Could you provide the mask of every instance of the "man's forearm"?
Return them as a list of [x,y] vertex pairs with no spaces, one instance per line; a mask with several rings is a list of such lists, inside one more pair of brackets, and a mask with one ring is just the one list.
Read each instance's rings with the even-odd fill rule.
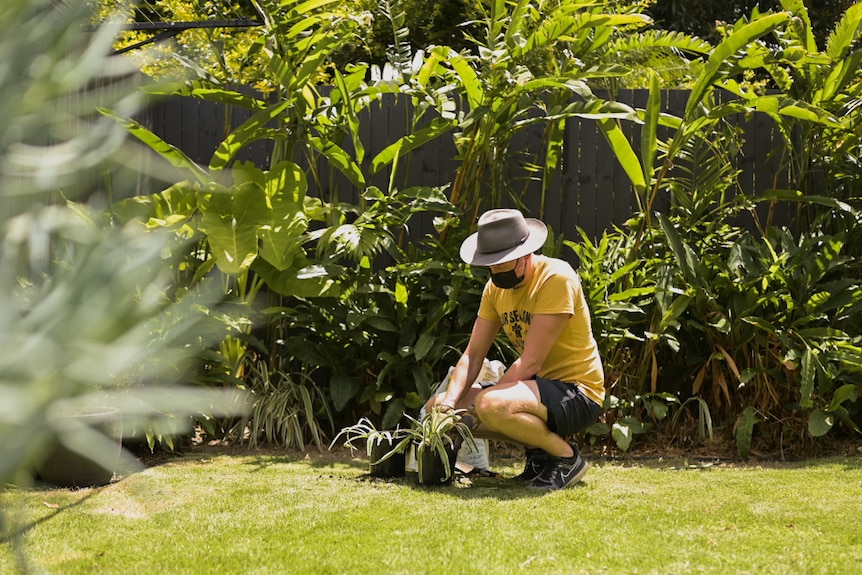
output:
[[525,381],[534,378],[541,367],[540,365],[531,364],[522,358],[519,358],[513,362],[500,379],[500,383],[504,383],[518,381]]
[[443,404],[455,407],[468,389],[477,378],[481,370],[484,358],[473,358],[467,354],[463,354],[455,366],[447,390],[443,398]]

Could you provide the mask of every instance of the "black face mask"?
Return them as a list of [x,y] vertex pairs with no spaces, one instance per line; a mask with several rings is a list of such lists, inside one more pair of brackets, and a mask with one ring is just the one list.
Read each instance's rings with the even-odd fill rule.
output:
[[515,287],[523,281],[525,276],[523,274],[519,276],[516,272],[517,266],[517,262],[513,269],[497,273],[491,273],[491,279],[495,286],[502,289],[511,289]]

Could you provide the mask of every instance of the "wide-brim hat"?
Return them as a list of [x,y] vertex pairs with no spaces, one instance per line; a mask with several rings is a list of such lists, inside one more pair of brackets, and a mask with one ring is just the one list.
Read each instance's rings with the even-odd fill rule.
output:
[[514,260],[538,250],[544,245],[548,234],[547,228],[542,221],[532,218],[525,218],[520,211],[512,209],[493,209],[482,214],[478,221],[478,231],[469,236],[462,244],[460,250],[460,258],[470,265],[489,266],[499,264]]

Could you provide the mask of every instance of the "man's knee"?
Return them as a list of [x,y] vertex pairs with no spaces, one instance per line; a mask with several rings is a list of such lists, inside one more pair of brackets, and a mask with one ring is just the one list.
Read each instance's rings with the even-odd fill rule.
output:
[[490,388],[484,390],[477,395],[474,406],[475,410],[480,422],[493,428],[494,422],[499,420],[507,411],[507,403],[502,394],[494,393],[494,389]]

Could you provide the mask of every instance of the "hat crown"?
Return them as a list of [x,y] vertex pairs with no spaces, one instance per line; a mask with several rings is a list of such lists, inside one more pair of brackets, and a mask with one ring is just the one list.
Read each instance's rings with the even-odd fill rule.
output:
[[511,209],[495,209],[482,214],[478,222],[477,251],[483,254],[501,252],[522,244],[529,238],[530,230],[524,217],[520,211]]
[[463,241],[459,253],[463,261],[472,265],[492,266],[514,260],[540,249],[547,239],[548,231],[544,223],[534,218],[525,218],[520,211],[512,209],[493,209],[482,214],[479,219],[477,231]]

